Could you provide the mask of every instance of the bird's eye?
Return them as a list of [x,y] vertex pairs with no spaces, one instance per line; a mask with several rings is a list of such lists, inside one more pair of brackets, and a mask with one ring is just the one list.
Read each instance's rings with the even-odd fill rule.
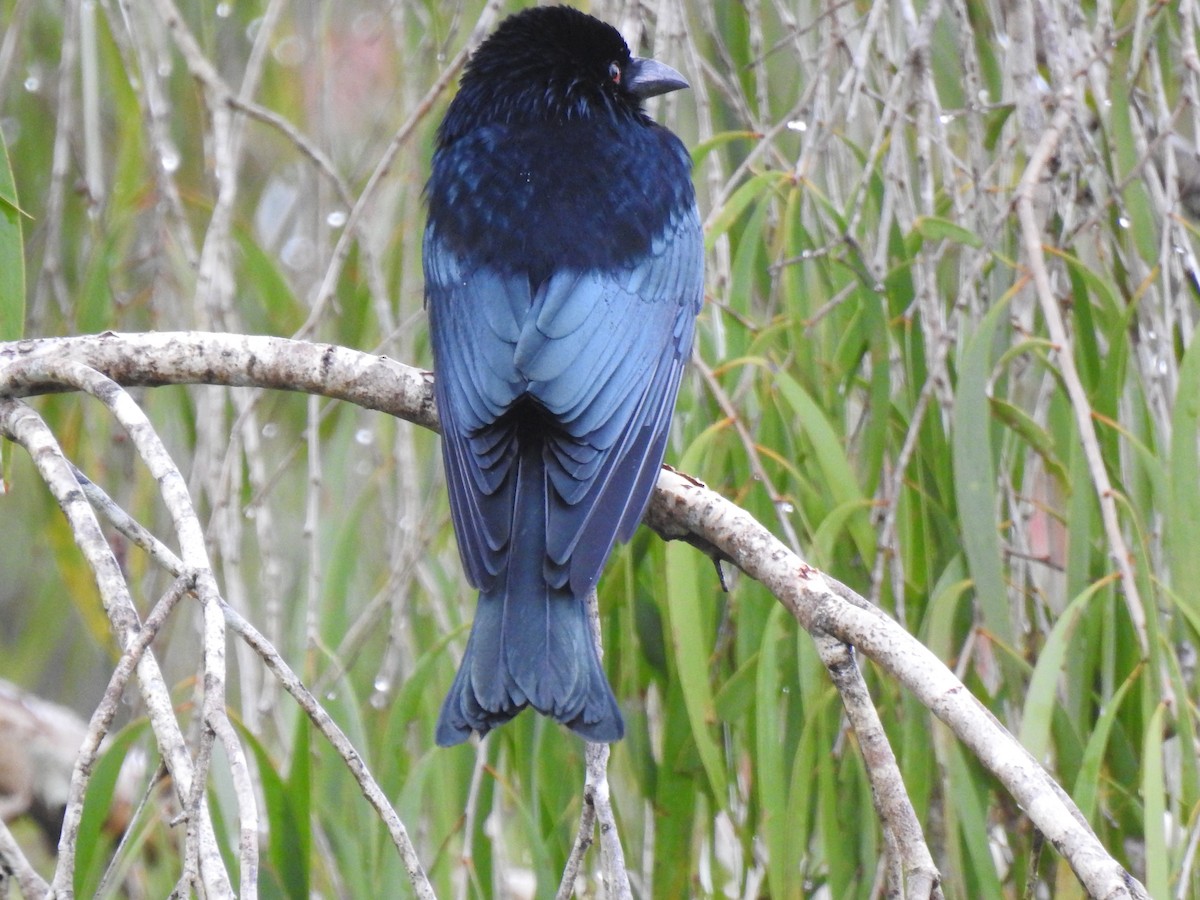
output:
[[609,63],[608,72],[610,80],[615,84],[620,84],[622,76],[622,71],[620,66],[616,61]]

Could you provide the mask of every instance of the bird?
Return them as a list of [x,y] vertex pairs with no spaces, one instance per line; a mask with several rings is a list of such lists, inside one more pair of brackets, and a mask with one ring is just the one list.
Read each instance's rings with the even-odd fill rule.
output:
[[689,86],[680,73],[662,62],[634,56],[616,28],[569,6],[527,8],[503,20],[472,54],[437,131],[425,197],[428,216],[423,241],[425,296],[451,519],[466,578],[480,592],[466,649],[435,726],[436,742],[448,747],[487,733],[529,706],[593,743],[610,743],[624,736],[624,720],[593,641],[586,603],[615,544],[629,540],[643,516],[663,461],[673,411],[703,299],[704,245],[688,151],[680,139],[645,113],[644,100]]

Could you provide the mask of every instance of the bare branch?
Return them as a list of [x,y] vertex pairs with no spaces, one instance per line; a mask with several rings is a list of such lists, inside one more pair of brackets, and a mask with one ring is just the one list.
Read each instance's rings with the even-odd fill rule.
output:
[[[137,613],[119,567],[59,445],[44,422],[25,404],[11,400],[0,400],[0,433],[25,447],[70,523],[73,536],[92,570],[106,612],[122,649],[130,648],[140,628]],[[136,667],[139,685],[155,737],[170,771],[181,802],[185,804],[192,791],[195,770],[174,712],[169,692],[153,654],[144,652]],[[206,802],[200,808],[198,852],[205,887],[223,896],[232,890],[221,859]],[[69,895],[71,873],[60,864],[52,888],[56,894]]]
[[124,386],[161,386],[171,384],[202,384],[264,388],[317,394],[387,413],[437,431],[432,374],[380,357],[336,346],[271,337],[195,332],[156,332],[140,334],[104,333],[99,335],[25,340],[0,344],[0,397],[19,397],[68,390],[68,386],[43,383],[18,370],[9,370],[6,364],[37,358],[69,358],[88,365]]
[[[351,773],[359,782],[364,794],[379,813],[401,855],[418,896],[424,898],[434,895],[405,828],[384,794],[345,735],[269,642],[249,623],[217,596],[213,598],[230,628],[254,650],[342,757]],[[158,563],[181,579],[189,572],[180,558],[108,499],[98,487],[89,486],[88,495],[114,526],[140,546],[147,549]],[[257,872],[257,845],[252,851],[246,845],[249,835],[256,831],[253,821],[245,820],[240,838],[242,857],[242,890],[245,897],[247,870]],[[233,762],[240,754],[230,756],[239,797],[251,789],[246,777],[244,760]],[[225,731],[227,720],[222,716],[215,719],[217,735],[229,753],[233,736]]]
[[924,837],[921,826],[904,786],[901,772],[850,646],[824,633],[815,632],[813,636],[822,661],[840,695],[859,743],[870,783],[875,807],[889,841],[889,849],[894,848],[901,882],[904,886],[903,896],[912,900],[941,899],[943,895],[940,885],[940,877]]
[[[664,469],[645,518],[658,532],[709,546],[767,587],[811,634],[826,634],[859,650],[912,691],[992,771],[1071,866],[1093,896],[1144,898],[1145,889],[1108,855],[1073,803],[1043,768],[932,653],[878,609],[803,561],[746,512],[689,477]],[[29,376],[30,365],[3,365],[13,360],[65,356],[82,360],[130,384],[211,383],[314,391],[435,427],[431,379],[427,373],[342,348],[269,338],[195,334],[105,335],[90,337],[0,344],[0,396],[44,392],[48,387]],[[251,626],[227,608],[224,615],[237,632],[251,642],[340,752],[389,826],[412,877],[424,876],[406,834],[354,750],[306,693],[296,677]],[[928,885],[934,870],[918,865],[913,874]],[[603,810],[597,805],[604,840]],[[604,803],[607,794],[597,791],[596,799]]]
[[[22,892],[26,898],[42,898],[46,896],[50,887],[33,868],[5,823],[0,818],[0,870],[6,869],[14,874]],[[3,884],[4,872],[0,871],[0,885]]]

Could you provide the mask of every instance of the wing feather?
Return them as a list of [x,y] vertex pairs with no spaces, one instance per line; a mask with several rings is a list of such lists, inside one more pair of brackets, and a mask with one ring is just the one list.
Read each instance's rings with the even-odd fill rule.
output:
[[567,567],[572,591],[579,596],[594,584],[615,541],[628,539],[641,519],[663,457],[670,419],[702,298],[702,247],[698,214],[693,206],[673,217],[645,260],[622,268],[557,272],[532,291],[527,276],[467,265],[430,229],[426,232],[425,268],[437,376],[436,393],[443,424],[443,447],[452,514],[466,573],[474,585],[486,590],[502,567],[510,541],[516,490],[516,468],[524,420],[514,412],[532,400],[538,404],[547,477],[552,488],[546,499],[547,569]]

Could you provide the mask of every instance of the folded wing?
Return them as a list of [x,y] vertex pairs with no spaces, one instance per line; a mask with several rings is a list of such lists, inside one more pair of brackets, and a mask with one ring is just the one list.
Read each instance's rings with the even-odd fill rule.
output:
[[588,271],[561,271],[533,286],[525,274],[475,266],[453,253],[432,227],[426,234],[425,267],[437,373],[436,390],[444,428],[443,443],[452,514],[466,573],[475,586],[486,592],[504,569],[512,535],[520,441],[540,440],[545,479],[545,571],[548,581],[581,597],[594,583],[615,541],[630,538],[645,508],[663,457],[670,419],[702,297],[702,247],[698,217],[693,206],[675,215],[644,258],[627,266]]

